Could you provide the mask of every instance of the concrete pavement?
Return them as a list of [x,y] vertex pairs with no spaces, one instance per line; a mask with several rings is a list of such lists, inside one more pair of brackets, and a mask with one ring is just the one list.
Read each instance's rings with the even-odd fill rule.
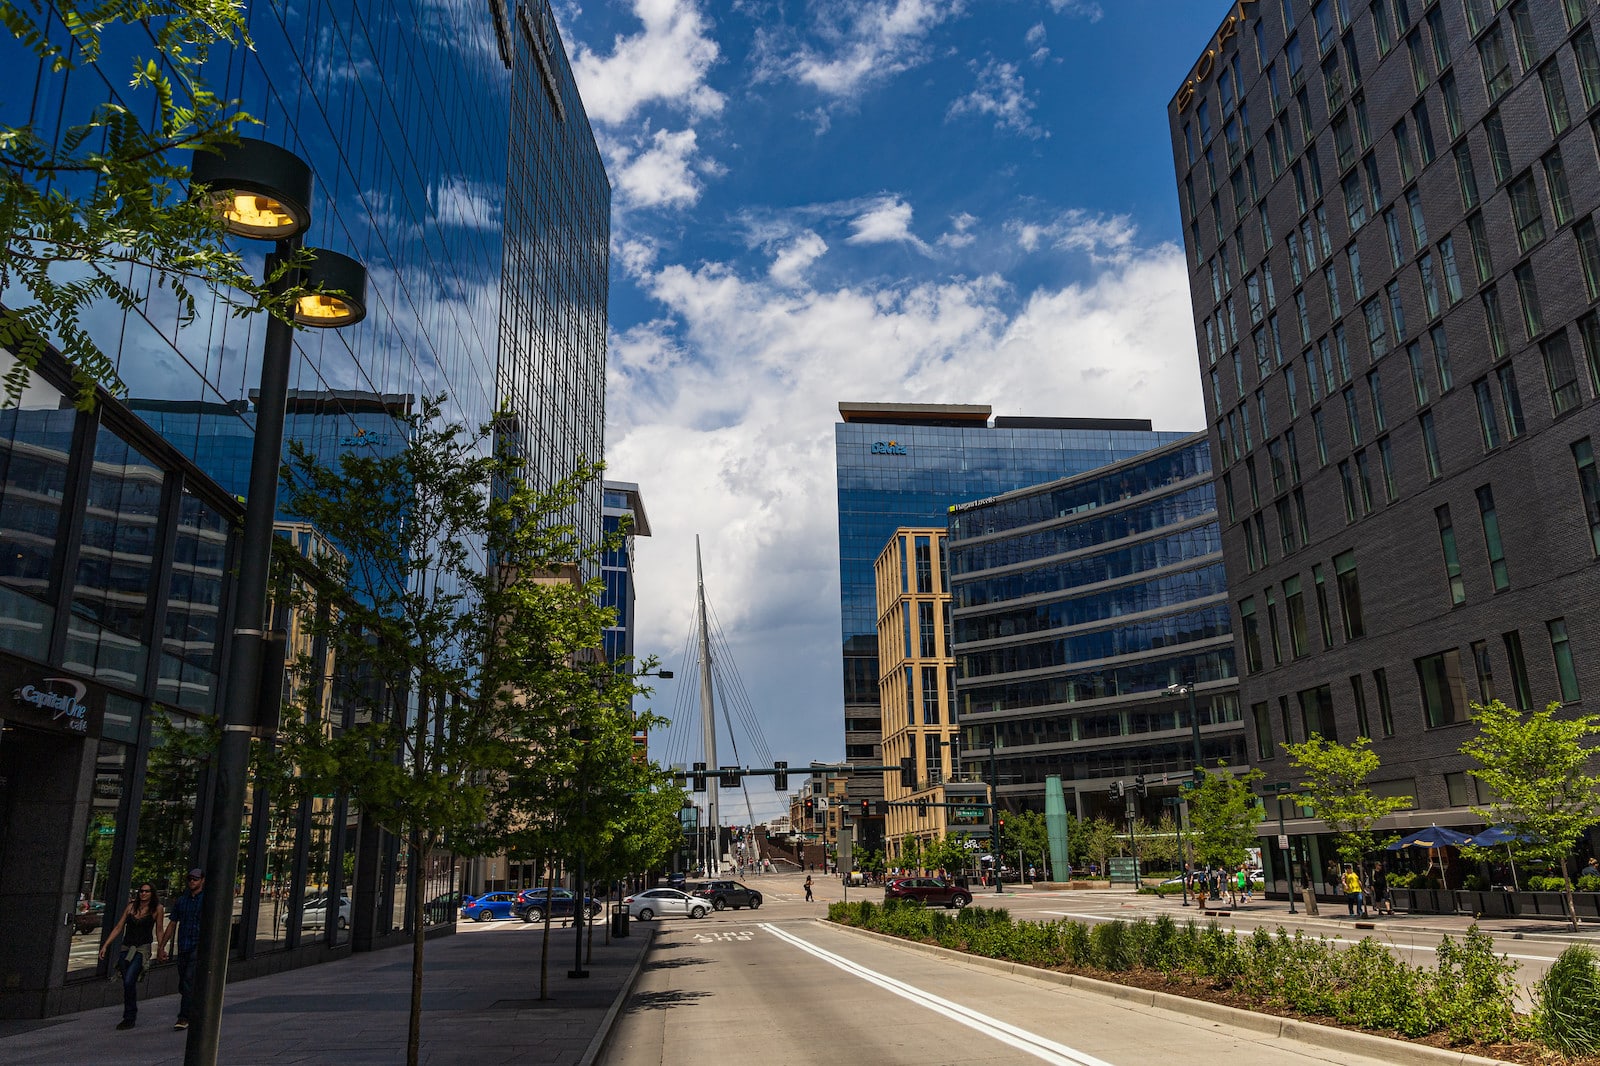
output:
[[[432,1064],[538,1063],[553,1066],[589,1066],[637,974],[655,928],[632,923],[629,937],[604,944],[604,928],[596,926],[588,979],[568,979],[575,955],[572,929],[551,928],[548,1001],[538,1000],[541,927],[513,921],[464,925],[457,934],[430,941],[426,946],[421,1061]],[[232,984],[227,989],[218,1061],[231,1065],[404,1063],[411,974],[409,948],[394,948]],[[186,1034],[172,1029],[178,997],[168,995],[141,1002],[137,1026],[132,1031],[115,1031],[121,1007],[101,1008],[41,1021],[0,1023],[0,1060],[11,1066],[74,1066],[95,1061],[136,1065],[182,1063]]]

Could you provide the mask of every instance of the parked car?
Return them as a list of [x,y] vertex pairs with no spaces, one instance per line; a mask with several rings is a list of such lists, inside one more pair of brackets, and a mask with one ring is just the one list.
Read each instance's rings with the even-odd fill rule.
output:
[[[320,895],[307,898],[303,907],[301,922],[302,929],[324,928],[327,920],[328,898]],[[350,928],[351,902],[348,896],[340,896],[336,912],[336,927],[341,930]]]
[[[530,923],[543,922],[547,911],[552,918],[571,919],[574,913],[574,897],[572,891],[562,888],[552,888],[540,887],[523,890],[517,894],[517,900],[511,911],[512,915]],[[602,909],[602,903],[585,895],[585,908],[588,918],[592,919],[598,916]]]
[[459,910],[464,898],[460,891],[451,891],[435,896],[424,904],[424,919],[427,924],[439,924],[452,920],[454,911]]
[[493,919],[509,919],[513,916],[519,893],[503,891],[489,893],[473,898],[465,899],[459,912],[462,918],[483,922]]
[[103,901],[96,900],[88,903],[86,909],[75,912],[73,916],[73,928],[74,934],[86,934],[99,930],[103,924],[105,905]]
[[631,917],[641,920],[649,920],[655,917],[686,916],[693,918],[703,918],[709,911],[711,905],[706,901],[671,888],[655,888],[625,898],[622,903]]
[[755,910],[760,907],[763,901],[761,893],[737,881],[725,880],[714,880],[705,883],[691,894],[710,901],[714,909],[720,911],[726,908],[739,909],[745,906]]
[[687,875],[682,871],[670,873],[667,877],[666,882],[667,886],[681,891],[685,889]]
[[960,885],[937,878],[914,877],[893,880],[885,884],[885,900],[913,900],[927,905],[936,904],[951,908],[960,909],[972,903],[972,892]]

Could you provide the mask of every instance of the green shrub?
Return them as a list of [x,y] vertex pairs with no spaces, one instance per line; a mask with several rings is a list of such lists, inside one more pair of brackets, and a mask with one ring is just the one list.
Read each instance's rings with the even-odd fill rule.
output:
[[1486,890],[1488,886],[1486,880],[1481,876],[1477,874],[1467,874],[1463,879],[1461,888],[1467,891],[1482,891]]
[[1369,937],[1340,954],[1344,982],[1335,1013],[1344,1022],[1371,1029],[1391,1029],[1408,1036],[1422,1036],[1431,1030],[1422,986],[1423,972],[1402,962],[1385,946]]
[[1130,969],[1134,961],[1134,956],[1126,922],[1112,921],[1095,925],[1091,934],[1093,949],[1093,964],[1101,969],[1113,972],[1120,972]]
[[1533,875],[1526,879],[1527,890],[1539,892],[1565,892],[1566,883],[1564,879],[1558,876]]
[[1586,875],[1578,879],[1577,884],[1578,890],[1587,893],[1600,893],[1600,875]]
[[1417,875],[1411,873],[1401,872],[1391,874],[1389,878],[1389,884],[1391,888],[1409,889],[1413,887],[1417,879]]
[[1515,979],[1516,962],[1495,954],[1493,940],[1473,923],[1460,944],[1444,935],[1437,949],[1438,967],[1431,980],[1426,999],[1433,1030],[1442,1030],[1456,1043],[1494,1043],[1512,1038],[1517,1033],[1518,1025],[1514,1007],[1517,990]]
[[1536,986],[1533,1030],[1541,1041],[1569,1055],[1592,1055],[1600,1052],[1600,962],[1593,949],[1585,945],[1572,945],[1564,951]]
[[1093,966],[1094,950],[1090,927],[1084,923],[1074,922],[1063,922],[1062,927],[1061,939],[1067,962],[1075,966]]

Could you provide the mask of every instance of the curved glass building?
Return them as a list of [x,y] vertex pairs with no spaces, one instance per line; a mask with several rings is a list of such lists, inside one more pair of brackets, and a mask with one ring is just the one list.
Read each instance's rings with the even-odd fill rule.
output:
[[1106,789],[1112,781],[1143,775],[1152,785],[1147,818],[1159,814],[1156,796],[1176,793],[1177,774],[1186,778],[1194,760],[1187,692],[1168,687],[1192,685],[1204,763],[1245,764],[1246,750],[1239,709],[1230,616],[1207,437],[1202,432],[1073,477],[950,508],[948,543],[958,710],[964,758],[997,784],[1002,804],[1042,809],[1045,778],[1056,774],[1076,797],[1080,817],[1108,813]]

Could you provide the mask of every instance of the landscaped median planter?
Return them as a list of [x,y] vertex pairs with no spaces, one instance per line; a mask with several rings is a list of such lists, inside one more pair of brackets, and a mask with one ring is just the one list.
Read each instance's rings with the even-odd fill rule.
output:
[[[1353,945],[1279,931],[1238,936],[1213,924],[1177,923],[1165,914],[1154,921],[1109,921],[1091,926],[1071,921],[1014,921],[1007,910],[975,905],[955,915],[893,904],[832,904],[829,921],[1009,964],[1167,993],[1282,1018],[1294,1018],[1450,1050],[1453,1062],[1463,1053],[1543,1066],[1600,1066],[1600,1058],[1567,1058],[1531,1038],[1535,1030],[1517,1011],[1516,963],[1495,955],[1492,940],[1473,926],[1462,941],[1443,938],[1436,970],[1409,966],[1372,937]],[[1600,1016],[1600,1003],[1584,999],[1556,1004],[1567,1017]],[[1419,1047],[1417,1061],[1438,1061]]]

